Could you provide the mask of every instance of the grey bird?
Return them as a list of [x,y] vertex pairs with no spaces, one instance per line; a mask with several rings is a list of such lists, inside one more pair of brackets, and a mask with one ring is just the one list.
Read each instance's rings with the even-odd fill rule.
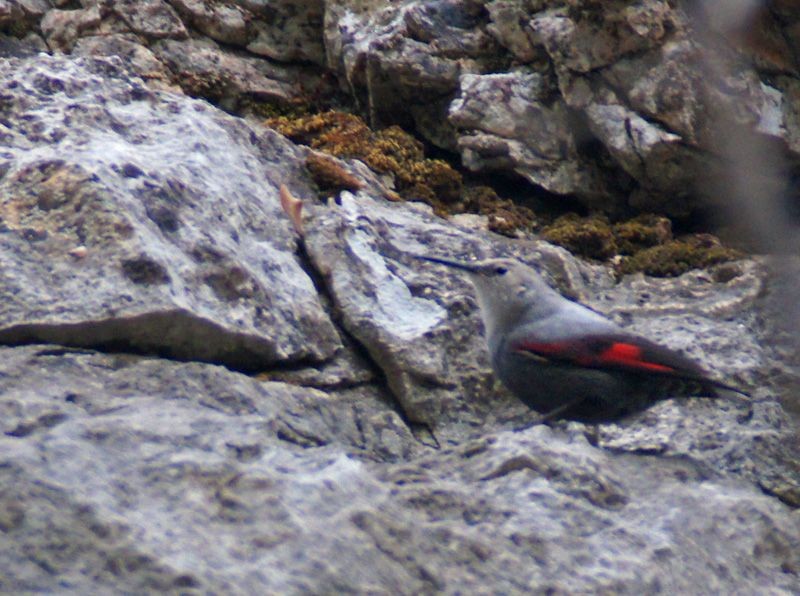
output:
[[513,259],[493,259],[471,262],[458,261],[428,256],[414,255],[420,259],[465,271],[476,290],[494,371],[505,386],[528,406],[542,415],[542,420],[563,419],[594,423],[615,421],[644,410],[661,400],[673,397],[703,396],[717,397],[720,389],[747,395],[742,391],[713,379],[695,362],[675,351],[629,332],[610,320],[584,306],[565,298],[552,288],[531,268]]

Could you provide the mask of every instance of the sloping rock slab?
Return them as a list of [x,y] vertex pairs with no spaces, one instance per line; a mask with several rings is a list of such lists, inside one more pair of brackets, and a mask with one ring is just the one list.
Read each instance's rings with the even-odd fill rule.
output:
[[257,130],[199,101],[147,89],[114,59],[78,59],[38,56],[35,61],[9,60],[0,64],[0,135],[4,141],[0,157],[0,253],[3,263],[0,273],[0,343],[44,341],[76,346],[99,346],[160,353],[174,358],[220,362],[239,369],[261,369],[281,361],[321,361],[330,358],[342,344],[319,300],[315,287],[296,257],[294,235],[280,210],[277,186],[301,166],[295,147],[270,130]]
[[653,279],[638,275],[617,284],[604,268],[582,263],[567,253],[544,242],[520,242],[452,225],[419,209],[346,192],[328,207],[311,207],[306,224],[305,245],[312,263],[321,272],[344,328],[363,345],[386,376],[386,381],[409,420],[429,425],[440,445],[459,443],[492,429],[524,426],[536,417],[493,380],[473,289],[460,273],[414,259],[419,253],[459,258],[511,256],[536,266],[561,291],[594,307],[632,330],[689,355],[718,378],[748,388],[758,387],[751,399],[732,394],[724,399],[667,400],[643,414],[588,432],[601,445],[614,450],[688,458],[704,469],[749,480],[790,504],[800,504],[800,477],[794,431],[762,376],[771,354],[757,341],[760,326],[754,312],[763,289],[765,270],[758,260],[727,264],[725,272],[695,271],[674,279]]

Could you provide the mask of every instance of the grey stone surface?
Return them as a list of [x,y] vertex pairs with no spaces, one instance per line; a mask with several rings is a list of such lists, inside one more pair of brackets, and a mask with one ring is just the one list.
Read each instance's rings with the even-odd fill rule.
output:
[[478,73],[486,70],[497,53],[497,44],[483,27],[484,17],[479,4],[454,2],[410,3],[393,4],[386,2],[364,3],[337,0],[326,4],[325,41],[328,65],[340,73],[356,98],[362,101],[374,125],[400,120],[420,124],[417,128],[423,136],[446,147],[454,147],[456,138],[452,126],[445,121],[447,105],[458,89],[460,75],[468,73]]
[[237,4],[250,12],[251,27],[253,34],[246,47],[250,52],[284,62],[309,62],[322,65],[325,59],[325,51],[322,34],[324,14],[326,9],[324,0],[305,0],[301,1],[287,0],[272,1],[267,3],[256,0],[239,0]]
[[43,345],[2,350],[3,412],[0,554],[3,591],[122,592],[136,591],[325,593],[331,591],[413,594],[423,592],[460,593],[482,585],[486,590],[519,593],[551,589],[560,592],[612,591],[631,594],[660,590],[701,593],[737,590],[791,592],[797,587],[799,519],[786,506],[747,484],[719,478],[689,459],[617,454],[589,446],[582,434],[538,427],[519,433],[504,431],[440,451],[419,447],[395,412],[359,395],[356,399],[254,380],[213,365],[172,363],[161,359],[107,355]]
[[[5,342],[49,341],[72,345],[103,345],[157,352],[179,358],[222,362],[237,368],[259,370],[279,361],[328,360],[342,344],[321,303],[314,286],[294,252],[295,241],[289,223],[281,217],[276,188],[301,163],[293,146],[267,129],[258,131],[199,102],[175,95],[159,95],[126,76],[119,63],[109,59],[76,61],[45,57],[27,62],[8,61],[1,66],[5,147],[0,158],[4,262],[0,282],[5,297],[0,314],[0,334]],[[280,171],[268,164],[281,162]]]
[[437,426],[447,419],[458,419],[467,408],[467,420],[477,425],[478,421],[469,411],[472,398],[487,397],[491,386],[488,360],[479,338],[474,335],[476,320],[464,318],[466,308],[463,283],[454,291],[438,292],[431,276],[422,274],[410,255],[438,250],[437,246],[446,245],[450,251],[459,246],[466,250],[473,248],[476,240],[434,218],[374,199],[365,194],[342,193],[339,205],[314,209],[306,221],[305,245],[314,266],[324,278],[344,327],[369,353],[386,375],[387,382],[411,420]]
[[[467,167],[482,172],[513,171],[550,192],[578,197],[587,206],[613,212],[627,206],[682,216],[709,202],[720,207],[720,199],[701,183],[710,166],[727,155],[716,143],[713,132],[721,127],[743,126],[793,145],[797,96],[788,89],[794,84],[768,82],[775,72],[785,75],[785,81],[796,81],[797,64],[782,37],[790,29],[785,14],[754,26],[750,37],[718,28],[704,36],[701,16],[684,12],[684,7],[657,0],[636,3],[584,0],[566,3],[504,0],[486,3],[484,12],[473,2],[330,2],[326,20],[327,58],[376,121],[398,121],[416,127],[421,135],[441,147],[458,151]],[[443,122],[443,106],[449,97],[449,122]],[[753,63],[736,59],[736,51],[749,55]],[[719,45],[720,32],[724,34],[731,47]],[[531,87],[531,72],[543,82]],[[460,43],[449,43],[457,31]]]
[[173,0],[171,4],[181,16],[205,35],[218,42],[240,46],[246,45],[249,41],[248,22],[251,15],[240,6],[234,4],[212,3],[194,0]]
[[68,10],[54,9],[46,13],[40,23],[42,33],[48,45],[51,50],[70,51],[79,37],[86,35],[103,34],[109,33],[108,27],[101,27],[103,20],[101,11],[96,5],[87,8]]
[[[317,550],[321,537],[310,518],[329,527],[327,548],[334,549],[356,495],[378,494],[364,461],[375,458],[391,461],[420,449],[397,414],[376,399],[365,400],[363,395],[337,396],[277,383],[262,383],[218,366],[174,363],[162,359],[106,355],[45,345],[2,350],[2,463],[0,541],[1,590],[5,592],[50,591],[77,593],[197,589],[236,593],[278,591],[324,590],[325,578],[313,576],[323,549]],[[45,465],[31,475],[37,461]],[[284,571],[266,573],[273,566]]]
[[110,55],[119,57],[127,67],[143,79],[150,87],[176,91],[180,88],[172,83],[170,69],[151,50],[140,43],[138,37],[129,33],[121,33],[80,37],[74,44],[72,54],[78,56],[85,56],[106,57]]
[[461,94],[450,105],[449,120],[460,132],[457,143],[464,165],[473,171],[512,171],[550,192],[560,194],[580,194],[588,202],[591,197],[596,205],[607,205],[609,198],[609,181],[591,160],[584,159],[578,150],[574,132],[574,118],[565,102],[553,99],[557,84],[549,77],[521,69],[510,73],[477,75],[463,75],[460,81]]
[[[230,111],[243,111],[253,100],[289,105],[298,100],[315,102],[334,95],[337,85],[376,126],[400,123],[435,145],[460,155],[465,165],[478,172],[513,172],[548,192],[577,198],[590,208],[614,213],[629,208],[683,216],[708,206],[731,209],[707,179],[711,170],[725,168],[729,157],[715,130],[740,126],[789,149],[789,162],[797,164],[797,41],[799,28],[791,8],[777,2],[758,12],[710,3],[675,5],[659,0],[628,2],[500,0],[484,3],[462,0],[392,2],[352,0],[265,3],[242,0],[232,3],[154,0],[149,2],[90,2],[80,7],[11,2],[5,20],[42,32],[51,50],[87,52],[83,38],[93,38],[92,54],[112,54],[121,49],[119,43],[100,43],[105,37],[131,36],[140,49],[123,48],[144,67],[136,72],[152,81],[161,79],[161,71],[189,94],[206,98]],[[31,44],[20,44],[10,39],[8,53],[30,52]],[[339,80],[333,83],[318,67],[326,65]],[[162,65],[151,68],[150,51]]]
[[[177,92],[175,76],[186,68],[225,106],[268,92],[269,81],[284,81],[292,94],[309,65],[279,65],[225,45],[245,42],[236,14],[261,14],[260,27],[270,26],[264,2],[53,3],[39,24],[50,47],[91,57],[36,56],[0,62],[0,577],[3,593],[512,593],[797,593],[800,589],[800,470],[796,424],[779,405],[798,403],[793,260],[768,266],[756,258],[664,281],[635,276],[617,281],[605,267],[587,264],[544,242],[510,240],[434,217],[425,206],[386,202],[387,188],[360,163],[339,161],[364,187],[319,203],[304,164],[307,149]],[[683,31],[678,10],[664,2],[618,3],[513,1],[392,3],[338,0],[325,3],[324,48],[342,83],[378,122],[396,118],[427,128],[425,136],[449,148],[476,136],[547,157],[529,170],[530,180],[585,188],[592,162],[608,168],[607,189],[626,188],[608,207],[648,199],[642,188],[668,189],[705,149],[694,103],[663,111],[650,101],[668,41]],[[412,258],[419,252],[458,257],[514,256],[538,268],[554,286],[630,327],[691,355],[718,377],[752,390],[752,398],[670,400],[629,421],[593,428],[575,424],[521,428],[535,417],[494,383],[489,367],[474,296],[463,278]],[[789,99],[793,74],[784,68],[774,83],[784,102],[742,70],[742,122],[781,135],[795,110]],[[303,238],[297,237],[277,198],[282,183],[303,201]],[[785,2],[775,4],[789,43],[796,12]],[[662,209],[689,210],[695,197],[674,194]],[[583,160],[574,177],[557,178],[573,161]],[[313,37],[314,25],[279,42]],[[26,12],[26,32],[42,13]],[[579,116],[576,130],[566,125],[567,113]],[[524,173],[524,161],[501,163]]]
[[152,51],[171,73],[174,81],[192,95],[199,95],[217,103],[224,108],[235,109],[243,99],[288,103],[296,96],[295,85],[285,80],[289,78],[284,69],[273,68],[267,63],[252,56],[243,56],[222,51],[216,42],[207,39],[165,40],[153,44]]

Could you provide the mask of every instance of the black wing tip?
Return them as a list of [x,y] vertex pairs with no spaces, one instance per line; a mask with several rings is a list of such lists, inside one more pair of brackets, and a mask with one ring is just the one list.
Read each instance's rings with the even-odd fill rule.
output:
[[743,397],[750,399],[752,399],[752,395],[746,391],[742,389],[714,379],[706,379],[706,381],[709,385],[712,390],[714,390],[715,395],[719,396],[717,391],[721,390],[727,392],[731,392]]

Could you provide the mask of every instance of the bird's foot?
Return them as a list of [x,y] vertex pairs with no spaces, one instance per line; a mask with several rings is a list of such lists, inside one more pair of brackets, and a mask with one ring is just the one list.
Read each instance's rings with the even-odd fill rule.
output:
[[545,424],[553,421],[559,418],[560,415],[582,402],[585,398],[579,397],[563,404],[546,413],[541,415],[530,422],[514,429],[515,432],[520,432],[541,424]]

